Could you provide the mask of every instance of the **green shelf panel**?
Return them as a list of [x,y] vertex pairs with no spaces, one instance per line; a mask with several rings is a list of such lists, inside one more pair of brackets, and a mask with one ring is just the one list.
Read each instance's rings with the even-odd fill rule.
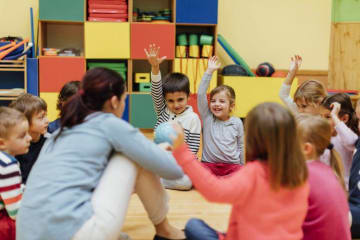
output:
[[360,1],[358,0],[333,0],[332,5],[332,22],[336,23],[339,22],[360,22]]
[[85,5],[84,0],[39,0],[39,19],[42,20],[66,21],[84,22],[84,15],[85,11],[84,9]]
[[154,128],[156,121],[156,116],[155,111],[153,105],[152,99],[150,94],[131,94],[130,109],[130,123],[134,126],[138,128],[142,128],[149,129]]

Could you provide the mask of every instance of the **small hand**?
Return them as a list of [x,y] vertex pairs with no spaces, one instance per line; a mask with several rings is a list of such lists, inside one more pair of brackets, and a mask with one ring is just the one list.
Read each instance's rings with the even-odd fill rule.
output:
[[290,66],[289,71],[289,72],[294,73],[296,73],[300,67],[302,62],[302,60],[301,56],[297,55],[295,55],[295,56],[291,58]]
[[335,102],[330,105],[330,106],[332,110],[331,111],[331,115],[334,119],[334,117],[338,118],[338,115],[341,109],[341,104],[337,102]]
[[215,71],[220,68],[221,64],[222,63],[218,62],[218,58],[215,56],[211,56],[213,57],[209,58],[208,62],[207,73],[213,74],[212,73]]
[[176,136],[173,135],[169,137],[173,140],[173,149],[175,149],[182,145],[184,142],[184,133],[183,129],[179,123],[175,122],[173,122],[172,125],[176,133]]
[[159,53],[160,47],[155,45],[156,44],[150,44],[149,47],[149,49],[144,49],[146,55],[149,63],[150,63],[152,67],[158,67],[166,58],[166,56],[159,58]]

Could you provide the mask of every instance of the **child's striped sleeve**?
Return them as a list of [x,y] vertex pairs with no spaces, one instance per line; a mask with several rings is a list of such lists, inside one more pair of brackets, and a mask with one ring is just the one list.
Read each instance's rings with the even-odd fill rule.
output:
[[21,183],[22,183],[20,170],[17,161],[12,159],[8,156],[0,152],[0,209],[5,208],[8,214],[11,218],[15,220],[20,204],[22,197]]

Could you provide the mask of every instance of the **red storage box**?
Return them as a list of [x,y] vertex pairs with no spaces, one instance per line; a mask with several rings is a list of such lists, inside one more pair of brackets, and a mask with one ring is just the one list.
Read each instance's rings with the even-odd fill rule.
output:
[[128,18],[128,14],[127,13],[113,14],[107,14],[95,13],[91,13],[90,12],[89,17],[98,18],[115,18],[113,19],[120,18]]
[[127,5],[126,4],[122,5],[118,5],[106,4],[97,4],[93,3],[95,4],[89,4],[89,8],[92,9],[127,9]]
[[112,14],[116,14],[127,13],[127,9],[89,9],[89,13],[99,13],[103,14],[103,13],[107,14],[105,13]]
[[99,22],[127,22],[127,18],[100,18],[90,17],[89,16],[88,21]]

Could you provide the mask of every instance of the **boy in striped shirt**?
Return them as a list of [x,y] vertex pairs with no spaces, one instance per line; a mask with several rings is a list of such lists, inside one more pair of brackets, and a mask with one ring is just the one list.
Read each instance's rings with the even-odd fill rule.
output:
[[18,161],[14,157],[15,155],[28,153],[31,137],[28,132],[29,128],[29,124],[24,114],[15,109],[4,107],[0,107],[0,239],[15,240],[15,222],[18,209],[19,209],[22,196],[22,179]]
[[[196,155],[199,149],[200,145],[201,122],[198,116],[188,104],[188,97],[190,93],[190,86],[188,77],[181,73],[169,73],[162,82],[160,71],[160,63],[164,61],[166,57],[159,58],[159,48],[155,44],[151,44],[148,50],[144,49],[152,69],[151,70],[151,79],[152,83],[151,88],[151,94],[157,116],[157,121],[155,127],[164,122],[171,121],[176,121],[183,127],[185,136],[185,141],[192,152]],[[177,190],[190,190],[192,187],[192,182],[185,174],[183,178],[175,180],[169,180],[161,179],[162,182],[165,188]]]

